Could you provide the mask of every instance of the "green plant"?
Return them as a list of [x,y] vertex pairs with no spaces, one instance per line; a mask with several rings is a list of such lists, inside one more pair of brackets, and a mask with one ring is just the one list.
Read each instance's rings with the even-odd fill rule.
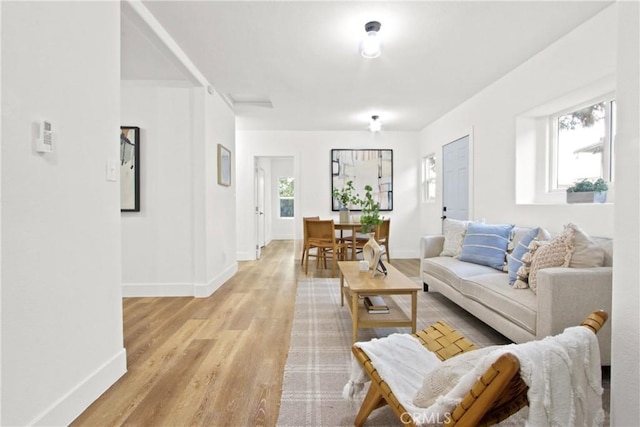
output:
[[379,204],[375,202],[371,194],[372,188],[369,184],[364,187],[365,191],[365,198],[359,201],[362,210],[362,214],[360,218],[360,222],[362,226],[362,230],[365,234],[371,232],[382,223],[382,219],[379,214]]
[[351,205],[356,205],[360,204],[359,194],[354,195],[355,189],[353,185],[353,181],[348,181],[345,186],[339,189],[335,187],[332,192],[333,198],[337,200],[343,209],[347,209]]
[[600,178],[592,182],[587,179],[580,180],[575,182],[575,184],[567,189],[567,192],[603,192],[608,190],[608,184],[602,179]]

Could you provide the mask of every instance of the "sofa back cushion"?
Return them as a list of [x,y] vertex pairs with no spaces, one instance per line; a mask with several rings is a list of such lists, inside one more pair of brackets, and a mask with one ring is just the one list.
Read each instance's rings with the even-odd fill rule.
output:
[[488,266],[502,271],[505,261],[505,256],[513,224],[494,224],[470,223],[463,241],[462,250],[459,260]]

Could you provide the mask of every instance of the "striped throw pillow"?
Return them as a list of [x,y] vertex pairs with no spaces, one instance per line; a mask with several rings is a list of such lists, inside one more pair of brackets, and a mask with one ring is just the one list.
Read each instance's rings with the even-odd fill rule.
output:
[[517,271],[523,264],[522,257],[529,251],[528,247],[532,240],[533,240],[538,236],[539,228],[534,228],[529,231],[515,246],[511,254],[507,255],[508,274],[509,278],[509,284],[513,285],[517,279]]
[[513,227],[513,224],[497,224],[497,225],[477,223],[471,223],[468,227],[463,243],[462,251],[459,257],[460,260],[477,264],[485,265],[502,271],[505,260],[506,251],[509,241],[510,234]]

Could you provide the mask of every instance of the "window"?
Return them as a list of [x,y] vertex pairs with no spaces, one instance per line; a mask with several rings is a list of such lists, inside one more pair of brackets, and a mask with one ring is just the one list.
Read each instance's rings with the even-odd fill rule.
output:
[[291,177],[285,177],[283,178],[279,178],[279,184],[278,189],[280,209],[280,218],[294,218],[294,179]]
[[435,154],[431,154],[423,159],[422,172],[422,198],[423,202],[434,201],[436,196],[436,159]]
[[552,128],[554,132],[554,143],[552,171],[552,189],[564,189],[583,179],[594,180],[601,178],[607,181],[613,181],[613,146],[616,125],[615,120],[615,101],[609,98],[595,103],[552,116]]

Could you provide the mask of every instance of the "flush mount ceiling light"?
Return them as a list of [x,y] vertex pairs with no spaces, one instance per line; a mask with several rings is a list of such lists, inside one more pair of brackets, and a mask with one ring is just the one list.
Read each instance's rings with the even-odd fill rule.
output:
[[366,34],[360,44],[360,52],[363,57],[368,58],[375,58],[379,56],[381,52],[381,41],[378,32],[380,30],[381,26],[380,22],[375,21],[371,21],[365,24],[365,28]]
[[370,131],[375,133],[380,131],[382,127],[382,124],[380,120],[378,115],[373,115],[369,123],[369,129]]

